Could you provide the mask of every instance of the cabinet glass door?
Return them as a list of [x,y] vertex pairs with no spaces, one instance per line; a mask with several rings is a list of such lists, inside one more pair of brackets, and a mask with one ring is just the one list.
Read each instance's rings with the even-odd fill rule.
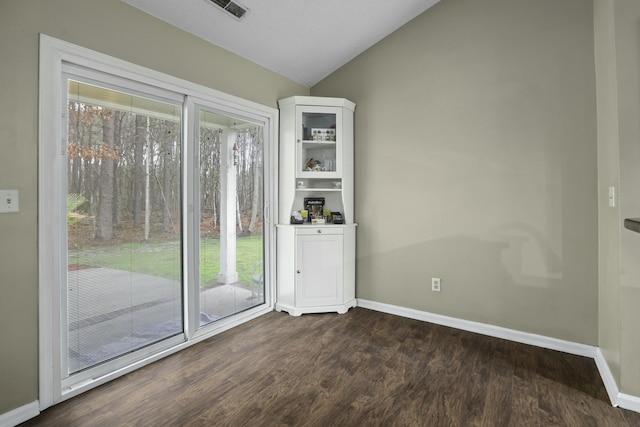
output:
[[297,156],[297,177],[306,178],[333,178],[338,177],[341,169],[341,153],[339,148],[341,143],[341,110],[329,107],[298,107],[297,111],[298,119],[297,140],[299,144]]

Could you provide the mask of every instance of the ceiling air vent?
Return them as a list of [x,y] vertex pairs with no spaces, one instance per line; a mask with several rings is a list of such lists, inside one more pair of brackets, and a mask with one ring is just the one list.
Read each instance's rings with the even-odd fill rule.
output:
[[220,7],[228,13],[235,17],[235,18],[240,19],[245,15],[248,9],[242,6],[237,3],[230,0],[207,0]]

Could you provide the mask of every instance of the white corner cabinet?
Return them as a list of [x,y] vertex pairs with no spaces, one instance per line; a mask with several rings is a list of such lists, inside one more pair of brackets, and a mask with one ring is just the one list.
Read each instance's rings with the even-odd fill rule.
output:
[[353,125],[355,104],[349,100],[338,98],[295,96],[279,100],[280,115],[279,190],[277,235],[277,286],[276,309],[296,316],[306,313],[332,312],[345,313],[357,304],[355,296],[355,271],[356,225],[354,221],[354,136]]

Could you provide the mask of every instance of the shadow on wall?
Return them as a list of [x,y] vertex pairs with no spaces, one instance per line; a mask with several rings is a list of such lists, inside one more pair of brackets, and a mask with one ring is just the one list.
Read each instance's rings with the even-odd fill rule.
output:
[[[357,259],[357,297],[364,299],[543,335],[591,344],[591,325],[595,329],[597,311],[590,304],[592,297],[588,287],[584,295],[580,291],[584,284],[565,278],[562,259],[539,231],[522,224],[508,224],[489,235],[459,235],[427,241]],[[431,277],[442,278],[442,292],[431,292]],[[361,235],[368,232],[364,225],[358,230]]]
[[[550,279],[562,279],[562,261],[556,252],[552,249],[552,244],[545,235],[535,228],[525,223],[507,223],[491,231],[508,243],[508,249],[504,251],[502,255],[503,263],[509,270],[514,277],[516,282],[523,286],[542,287],[547,287]],[[562,242],[556,242],[559,246]]]

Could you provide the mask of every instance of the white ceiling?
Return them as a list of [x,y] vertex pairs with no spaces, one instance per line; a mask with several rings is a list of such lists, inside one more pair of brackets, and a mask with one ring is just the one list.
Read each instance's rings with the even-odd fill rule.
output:
[[441,0],[233,0],[249,10],[242,20],[238,20],[207,0],[121,0],[147,13],[297,82],[310,87],[406,23]]

